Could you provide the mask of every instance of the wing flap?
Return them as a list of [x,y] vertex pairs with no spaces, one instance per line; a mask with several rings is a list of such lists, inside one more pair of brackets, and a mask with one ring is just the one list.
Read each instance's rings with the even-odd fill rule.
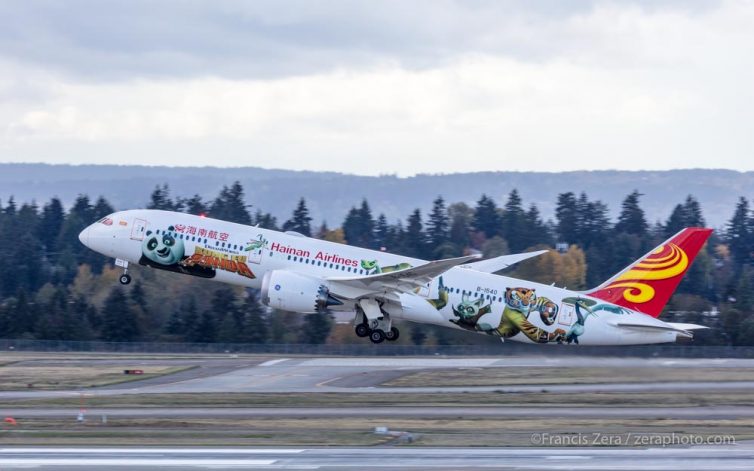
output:
[[465,267],[481,272],[494,273],[524,260],[538,256],[548,252],[548,250],[541,250],[525,253],[513,254],[500,256],[467,264]]
[[424,286],[436,277],[444,273],[453,267],[465,264],[472,260],[479,259],[478,255],[468,256],[432,261],[422,265],[386,273],[352,277],[331,277],[327,278],[333,292],[353,299],[371,294],[395,292],[411,292]]

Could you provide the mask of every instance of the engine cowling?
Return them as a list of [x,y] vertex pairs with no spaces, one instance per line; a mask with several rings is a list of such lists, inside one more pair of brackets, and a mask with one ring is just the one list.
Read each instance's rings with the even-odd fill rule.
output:
[[273,270],[264,275],[261,292],[262,302],[269,307],[293,312],[306,313],[326,312],[329,306],[340,305],[344,303],[330,294],[327,284],[324,280],[285,270]]

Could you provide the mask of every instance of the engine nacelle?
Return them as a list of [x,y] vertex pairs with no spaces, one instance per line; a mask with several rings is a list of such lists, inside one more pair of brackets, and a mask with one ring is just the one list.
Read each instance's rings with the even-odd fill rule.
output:
[[293,312],[306,313],[326,312],[329,306],[344,304],[339,300],[332,296],[325,281],[320,279],[285,270],[275,270],[265,273],[262,284],[261,295],[262,302],[269,307]]

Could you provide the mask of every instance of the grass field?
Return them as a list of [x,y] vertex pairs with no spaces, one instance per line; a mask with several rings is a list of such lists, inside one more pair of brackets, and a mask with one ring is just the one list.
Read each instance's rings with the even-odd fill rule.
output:
[[[384,394],[377,392],[368,394],[358,393],[223,393],[108,395],[104,396],[90,395],[86,396],[86,405],[90,407],[228,407],[322,407],[416,406],[435,407],[464,406],[482,407],[489,406],[547,406],[570,407],[593,406],[632,407],[687,407],[716,405],[721,406],[754,406],[754,394],[749,390],[739,390],[668,392],[634,392],[550,393],[544,390],[539,392],[527,393],[492,392],[488,393],[398,393]],[[9,408],[60,407],[78,407],[81,403],[81,398],[45,398],[0,401],[0,407]]]
[[402,387],[485,386],[587,384],[655,382],[717,381],[754,381],[754,368],[697,368],[691,367],[673,368],[669,367],[655,368],[639,368],[627,367],[615,368],[574,366],[567,368],[470,368],[426,370],[413,373],[385,382],[382,386]]
[[[20,365],[12,363],[0,366],[0,384],[3,390],[39,389],[48,390],[88,388],[150,378],[174,373],[191,368],[191,366],[167,366],[153,365],[143,366],[139,365],[127,366],[116,365],[96,366],[53,366],[28,364]],[[126,375],[122,372],[126,369],[139,369],[144,371],[142,375]]]
[[98,416],[89,416],[84,424],[78,424],[73,416],[69,420],[57,419],[19,419],[19,425],[11,428],[6,425],[0,432],[0,443],[4,445],[160,445],[287,446],[377,445],[389,443],[394,439],[372,433],[375,427],[386,426],[392,430],[409,432],[414,436],[414,445],[433,446],[539,446],[532,439],[532,433],[591,435],[597,433],[608,435],[645,434],[657,434],[730,435],[740,441],[754,438],[754,419],[715,421],[695,420],[633,419],[608,420],[600,419],[560,419],[555,417],[549,420],[520,418],[506,419],[494,418],[454,419],[414,418],[379,419],[359,418],[296,419],[286,418],[248,419],[217,418],[187,419],[137,419],[109,418],[105,425]]

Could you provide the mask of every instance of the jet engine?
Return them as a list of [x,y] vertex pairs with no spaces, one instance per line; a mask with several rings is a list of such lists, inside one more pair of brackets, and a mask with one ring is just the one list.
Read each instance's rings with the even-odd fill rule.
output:
[[329,306],[342,305],[342,302],[330,294],[327,284],[324,280],[285,270],[273,270],[265,274],[262,283],[261,295],[262,302],[270,307],[287,311],[303,313],[311,313],[326,312]]

